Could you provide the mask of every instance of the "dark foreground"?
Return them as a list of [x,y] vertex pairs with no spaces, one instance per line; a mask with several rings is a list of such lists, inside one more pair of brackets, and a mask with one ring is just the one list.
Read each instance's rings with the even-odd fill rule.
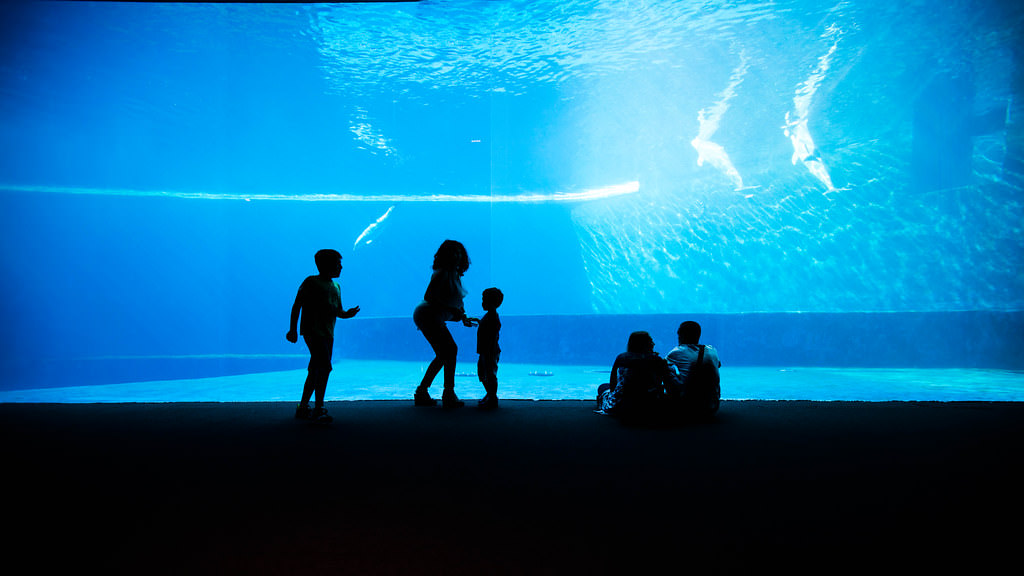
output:
[[329,403],[336,422],[324,428],[293,420],[289,403],[198,404],[0,405],[0,425],[5,455],[3,563],[28,573],[80,572],[150,574],[472,574],[759,573],[768,570],[808,573],[994,573],[1021,561],[1024,403],[888,403],[726,402],[714,423],[659,429],[628,427],[592,413],[590,401],[506,401],[497,412],[414,408],[406,401]]

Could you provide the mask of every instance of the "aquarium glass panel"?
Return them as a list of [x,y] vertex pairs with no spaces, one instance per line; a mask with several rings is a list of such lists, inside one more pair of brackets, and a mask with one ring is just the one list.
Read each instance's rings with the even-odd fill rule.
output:
[[[431,351],[410,320],[429,280],[433,253],[444,239],[459,239],[469,251],[466,309],[478,317],[482,289],[502,288],[503,350],[512,361],[610,363],[632,329],[657,328],[658,351],[671,349],[678,321],[699,317],[726,364],[902,364],[974,366],[988,353],[999,366],[1021,365],[1020,311],[1024,308],[1024,125],[1021,4],[999,0],[815,1],[462,0],[317,4],[14,2],[0,6],[0,307],[6,387],[124,381],[130,363],[149,380],[303,367],[304,347],[284,341],[293,297],[321,247],[343,253],[342,303],[362,309],[357,319],[339,321],[335,356],[429,361]],[[475,332],[454,326],[462,359],[475,360]],[[934,348],[947,340],[975,342],[970,351]],[[177,372],[171,359],[190,358],[194,369]]]

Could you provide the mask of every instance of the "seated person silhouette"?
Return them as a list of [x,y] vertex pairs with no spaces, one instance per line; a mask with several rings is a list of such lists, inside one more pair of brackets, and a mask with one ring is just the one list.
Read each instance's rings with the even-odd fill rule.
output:
[[664,404],[666,383],[671,381],[672,375],[665,360],[654,351],[654,342],[648,332],[638,330],[630,335],[627,345],[627,351],[618,355],[615,360],[612,368],[609,382],[598,387],[597,413],[608,415],[627,420],[640,420],[655,416]]
[[720,401],[720,378],[719,369],[721,365],[717,352],[713,346],[698,344],[701,333],[701,326],[695,321],[684,321],[677,329],[678,345],[667,355],[666,359],[677,375],[673,382],[668,388],[668,397],[673,410],[682,416],[694,418],[711,416],[718,410]]

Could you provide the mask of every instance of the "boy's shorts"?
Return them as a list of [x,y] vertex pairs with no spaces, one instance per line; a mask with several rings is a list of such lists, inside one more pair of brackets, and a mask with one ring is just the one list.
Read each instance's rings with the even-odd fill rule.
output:
[[310,360],[308,366],[308,371],[330,372],[332,368],[333,338],[304,336],[303,337],[310,353]]
[[498,356],[482,355],[479,356],[477,368],[479,381],[483,382],[496,381],[496,375],[498,368]]

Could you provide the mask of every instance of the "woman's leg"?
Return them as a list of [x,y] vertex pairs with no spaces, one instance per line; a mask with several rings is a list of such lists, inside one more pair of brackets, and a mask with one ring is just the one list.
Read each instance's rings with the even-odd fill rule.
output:
[[444,368],[445,374],[445,387],[444,400],[446,406],[451,406],[454,394],[454,376],[455,360],[457,349],[453,338],[445,325],[441,323],[427,325],[423,323],[417,324],[434,351],[436,355],[429,364],[422,380],[414,395],[415,405],[420,406],[435,406],[437,402],[430,397],[428,390],[437,374]]
[[457,354],[457,346],[447,326],[443,324],[422,331],[435,353],[435,357],[427,368],[422,385],[429,386],[438,372],[443,368],[444,372],[444,388],[448,390],[453,389]]
[[439,329],[444,328],[444,321],[432,307],[425,303],[421,303],[414,311],[413,316],[414,323],[435,352],[435,356],[430,363],[416,392],[417,396],[429,398],[427,391],[436,376],[443,366],[443,362],[439,353],[437,343]]
[[419,386],[421,389],[425,390],[430,387],[434,379],[443,366],[443,363],[439,357],[435,356],[428,366]]

